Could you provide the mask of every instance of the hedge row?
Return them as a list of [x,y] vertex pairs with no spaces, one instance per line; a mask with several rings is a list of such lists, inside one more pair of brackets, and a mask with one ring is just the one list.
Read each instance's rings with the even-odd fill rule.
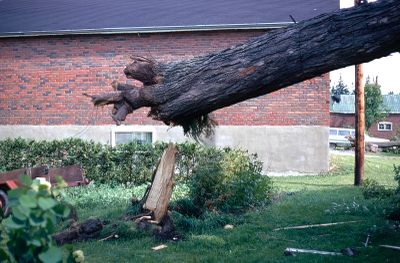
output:
[[[156,164],[167,144],[163,143],[159,143],[151,145],[147,144],[135,144],[137,143],[124,144],[113,147],[91,141],[86,141],[79,139],[71,139],[47,141],[38,141],[19,138],[15,139],[10,139],[0,140],[0,171],[7,171],[24,167],[34,167],[44,165],[51,167],[57,167],[74,164],[80,164],[83,168],[88,179],[103,183],[126,183],[141,184],[150,180]],[[177,158],[177,181],[182,180],[186,181],[191,175],[194,168],[197,164],[199,160],[207,159],[211,150],[213,156],[218,155],[222,156],[228,152],[234,150],[228,149],[206,148],[197,144],[187,143],[177,145],[179,152]]]

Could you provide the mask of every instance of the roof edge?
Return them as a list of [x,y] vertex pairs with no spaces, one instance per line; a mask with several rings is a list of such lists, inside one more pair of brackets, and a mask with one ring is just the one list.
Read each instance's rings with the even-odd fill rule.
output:
[[120,34],[143,33],[159,33],[182,32],[208,31],[229,30],[255,30],[274,29],[286,27],[295,23],[291,22],[282,22],[280,23],[264,23],[242,24],[226,24],[204,25],[178,26],[170,26],[148,27],[134,27],[112,28],[90,29],[67,30],[45,31],[37,31],[15,32],[6,32],[0,33],[0,38],[25,37],[48,36],[78,35],[108,34]]

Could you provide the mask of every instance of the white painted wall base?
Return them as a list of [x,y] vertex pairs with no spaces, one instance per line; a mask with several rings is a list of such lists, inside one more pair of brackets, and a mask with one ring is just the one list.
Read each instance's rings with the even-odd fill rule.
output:
[[[204,144],[220,147],[237,147],[247,150],[252,153],[257,153],[258,157],[264,164],[264,173],[280,174],[278,173],[286,174],[290,173],[297,174],[316,174],[327,171],[329,167],[329,147],[328,138],[329,128],[324,126],[217,126],[213,137],[202,140]],[[46,140],[61,139],[72,137],[95,141],[106,144],[111,144],[111,131],[117,127],[115,125],[93,126],[41,126],[19,125],[0,125],[0,139],[21,137],[39,140]],[[170,142],[183,142],[188,140],[183,134],[183,130],[179,127],[170,128],[166,126],[127,125],[125,126],[140,131],[152,131],[154,140]]]

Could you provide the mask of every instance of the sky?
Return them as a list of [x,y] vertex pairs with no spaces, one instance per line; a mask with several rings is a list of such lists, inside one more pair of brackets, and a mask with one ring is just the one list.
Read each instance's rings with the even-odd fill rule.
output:
[[[386,57],[374,60],[371,62],[363,64],[364,77],[364,81],[368,76],[372,79],[378,76],[378,82],[381,86],[382,93],[386,94],[392,91],[396,94],[400,94],[400,53],[394,53]],[[355,76],[354,66],[344,68],[330,72],[331,86],[335,86],[338,82],[341,75],[344,82],[348,87],[351,92],[354,88]],[[343,8],[351,7],[355,0],[340,0],[340,7]],[[373,0],[368,1],[372,2]]]
[[[381,86],[382,94],[386,94],[392,91],[396,94],[400,94],[400,53],[394,53],[390,55],[390,56],[374,60],[371,62],[363,64],[364,81],[369,76],[371,80],[378,76],[378,82]],[[338,82],[341,75],[344,82],[348,87],[351,92],[354,88],[355,78],[355,71],[354,66],[348,67],[330,72],[331,86],[335,86]]]

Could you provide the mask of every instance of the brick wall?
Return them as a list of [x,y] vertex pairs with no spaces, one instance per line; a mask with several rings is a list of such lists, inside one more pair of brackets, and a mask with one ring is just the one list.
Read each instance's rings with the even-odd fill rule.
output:
[[350,128],[354,128],[355,126],[355,115],[353,114],[332,113],[330,113],[330,114],[330,127]]
[[[220,50],[245,41],[263,33],[259,31],[221,31],[215,32],[173,33],[132,35],[99,35],[52,37],[6,38],[0,39],[0,125],[98,125],[113,124],[109,114],[110,108],[94,108],[89,99],[83,96],[82,93],[96,94],[112,90],[109,84],[115,79],[129,83],[123,74],[123,68],[130,62],[129,55],[147,56],[159,61],[179,60]],[[329,76],[327,74],[285,89],[217,111],[214,115],[220,125],[329,125]],[[146,117],[148,109],[141,109],[128,116],[126,123],[135,124],[162,124]]]
[[390,139],[394,138],[397,134],[397,131],[400,127],[400,114],[390,114],[382,121],[387,122],[391,122],[392,124],[392,130],[390,131],[379,131],[378,128],[378,124],[373,124],[369,130],[369,134],[372,136],[382,138]]

